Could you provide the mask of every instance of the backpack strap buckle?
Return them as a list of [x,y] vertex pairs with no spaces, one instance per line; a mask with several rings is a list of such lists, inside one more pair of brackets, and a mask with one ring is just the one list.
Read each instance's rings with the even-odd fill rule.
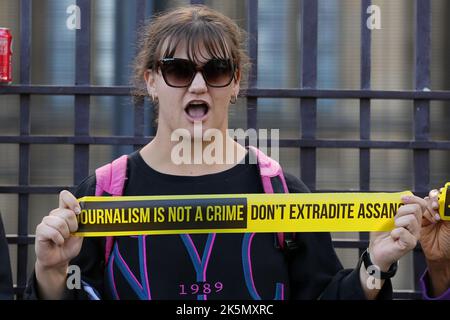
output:
[[293,239],[285,239],[284,244],[284,250],[288,252],[291,252],[297,250],[299,247],[297,242]]

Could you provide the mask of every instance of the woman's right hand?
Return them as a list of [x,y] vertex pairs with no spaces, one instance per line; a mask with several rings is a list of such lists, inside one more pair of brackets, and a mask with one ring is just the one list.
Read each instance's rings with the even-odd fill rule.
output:
[[78,255],[81,249],[83,238],[70,235],[78,229],[78,223],[76,217],[81,211],[78,201],[69,191],[63,190],[59,195],[59,207],[51,211],[48,216],[44,217],[36,229],[35,250],[37,259],[36,266],[40,271],[47,270],[56,270],[66,272],[70,260]]

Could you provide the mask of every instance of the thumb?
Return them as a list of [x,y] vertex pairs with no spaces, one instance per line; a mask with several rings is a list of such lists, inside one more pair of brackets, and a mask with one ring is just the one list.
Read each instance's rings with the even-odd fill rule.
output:
[[77,214],[81,213],[81,209],[79,204],[77,200],[73,194],[66,190],[64,190],[60,192],[59,197],[59,208],[65,209],[69,209],[73,211]]

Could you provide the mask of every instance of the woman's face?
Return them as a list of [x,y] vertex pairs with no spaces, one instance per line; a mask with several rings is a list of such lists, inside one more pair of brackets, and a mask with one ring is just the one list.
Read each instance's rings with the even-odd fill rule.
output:
[[[223,133],[227,129],[228,123],[228,109],[231,97],[237,95],[239,91],[239,72],[236,72],[236,76],[226,87],[212,87],[207,84],[200,71],[197,71],[191,84],[187,87],[178,88],[169,86],[166,82],[162,74],[161,68],[158,68],[157,72],[147,71],[145,78],[150,96],[156,96],[159,101],[158,133],[171,135],[174,130],[182,128],[188,130],[193,138],[194,136],[194,124],[202,127],[202,134],[208,129],[213,128],[221,130]],[[179,44],[173,58],[188,59],[185,45]],[[211,59],[203,52],[197,56],[204,60],[196,62],[196,66],[201,68],[207,62]],[[199,132],[197,128],[196,133]]]

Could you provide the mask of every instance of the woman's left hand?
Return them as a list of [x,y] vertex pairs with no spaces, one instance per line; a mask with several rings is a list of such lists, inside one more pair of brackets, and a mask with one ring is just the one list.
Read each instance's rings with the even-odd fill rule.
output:
[[423,212],[426,210],[427,204],[425,200],[416,196],[415,195],[401,197],[404,205],[399,208],[395,216],[395,228],[390,232],[372,232],[370,235],[370,241],[369,250],[372,263],[380,268],[380,270],[385,272],[389,270],[390,266],[407,253],[415,248],[420,237]]
[[427,210],[424,214],[424,218],[422,222],[421,241],[421,245],[427,261],[436,262],[450,263],[450,221],[444,221],[440,220],[438,199],[439,191],[433,189],[425,199],[427,203]]
[[437,297],[449,290],[450,286],[450,221],[440,220],[438,199],[439,191],[433,189],[425,199],[428,205],[422,223],[421,237],[420,241],[422,249],[425,255],[431,284],[427,294]]

